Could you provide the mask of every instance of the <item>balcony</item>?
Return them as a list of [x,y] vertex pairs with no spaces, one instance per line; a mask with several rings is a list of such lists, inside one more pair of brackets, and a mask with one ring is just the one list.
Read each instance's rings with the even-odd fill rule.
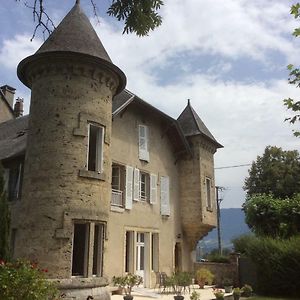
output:
[[113,206],[122,207],[123,207],[123,191],[112,189],[111,205]]

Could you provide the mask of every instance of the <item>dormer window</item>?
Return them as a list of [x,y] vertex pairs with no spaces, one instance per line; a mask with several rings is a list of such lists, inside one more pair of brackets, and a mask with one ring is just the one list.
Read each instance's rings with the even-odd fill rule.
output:
[[93,124],[89,124],[88,147],[88,160],[87,167],[88,171],[94,171],[100,173],[102,172],[103,168],[103,146],[104,128]]
[[148,126],[144,125],[139,125],[139,159],[142,160],[149,162],[149,130]]

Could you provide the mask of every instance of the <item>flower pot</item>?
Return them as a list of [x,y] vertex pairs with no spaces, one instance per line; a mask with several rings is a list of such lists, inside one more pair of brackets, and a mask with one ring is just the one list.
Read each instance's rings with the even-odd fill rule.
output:
[[129,295],[126,295],[122,297],[124,298],[122,299],[127,300],[133,300],[133,296]]
[[232,293],[233,286],[224,286],[225,293]]
[[240,295],[238,294],[233,294],[233,296],[234,300],[239,300],[240,299]]
[[180,295],[175,295],[174,298],[174,300],[184,300],[184,296]]

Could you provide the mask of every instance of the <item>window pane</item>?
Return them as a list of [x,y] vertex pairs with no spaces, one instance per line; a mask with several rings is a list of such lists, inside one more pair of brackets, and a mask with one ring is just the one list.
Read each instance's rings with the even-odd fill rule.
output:
[[93,266],[93,275],[96,275],[101,276],[102,274],[102,264],[103,250],[102,252],[103,246],[103,225],[101,224],[97,224],[95,225],[94,236],[94,247]]
[[207,198],[207,207],[210,208],[211,208],[211,186],[210,179],[208,178],[206,178],[206,182]]
[[89,124],[89,134],[88,155],[88,170],[93,171],[101,172],[102,164],[102,155],[103,133],[103,128]]
[[87,247],[88,239],[88,224],[74,224],[73,250],[72,261],[72,275],[75,276],[83,276],[85,275],[86,265]]

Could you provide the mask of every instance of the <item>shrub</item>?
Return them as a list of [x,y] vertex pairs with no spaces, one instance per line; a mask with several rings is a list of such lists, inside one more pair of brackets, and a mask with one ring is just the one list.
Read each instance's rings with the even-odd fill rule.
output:
[[209,254],[211,255],[207,255],[209,256],[207,257],[210,262],[223,263],[229,263],[230,261],[229,257],[224,255],[216,254]]
[[258,292],[266,295],[295,296],[299,296],[300,292],[300,237],[294,237],[286,240],[267,238],[260,238],[251,243],[246,251],[247,256],[253,261],[256,266],[257,272]]
[[201,289],[202,288],[203,288],[205,284],[211,285],[213,281],[214,277],[214,276],[211,272],[211,271],[205,268],[201,268],[197,270],[195,276],[198,283]]
[[252,294],[253,290],[251,286],[247,284],[246,284],[242,287],[241,291],[243,296],[246,297],[250,297]]
[[52,300],[57,299],[58,293],[56,286],[48,281],[44,278],[44,274],[48,270],[39,270],[36,264],[32,264],[28,262],[24,261],[19,261],[12,263],[5,263],[4,261],[0,261],[0,299],[11,300]]
[[250,234],[245,234],[233,239],[232,242],[234,247],[234,251],[244,255],[246,254],[248,249],[249,249],[250,244],[255,242],[257,239],[254,235]]

